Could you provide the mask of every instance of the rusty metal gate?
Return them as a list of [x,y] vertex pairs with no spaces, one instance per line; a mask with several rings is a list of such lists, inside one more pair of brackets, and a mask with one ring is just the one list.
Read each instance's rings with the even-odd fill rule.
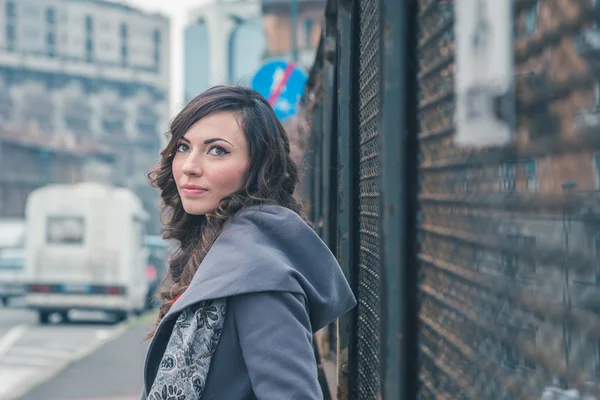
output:
[[329,0],[321,43],[302,103],[311,134],[304,185],[306,201],[316,228],[337,256],[358,298],[358,307],[338,321],[338,334],[329,336],[330,359],[338,363],[338,397],[342,399],[600,399],[600,2],[593,0],[512,0],[515,123],[513,136],[508,144],[479,147],[456,145],[456,1],[447,0]]

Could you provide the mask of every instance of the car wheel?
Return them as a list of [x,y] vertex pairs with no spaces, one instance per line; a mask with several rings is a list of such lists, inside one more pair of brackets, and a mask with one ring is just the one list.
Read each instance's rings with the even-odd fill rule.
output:
[[65,311],[60,313],[61,319],[61,323],[63,323],[63,324],[71,322],[70,317],[69,319],[68,311]]
[[42,324],[47,324],[50,322],[50,318],[51,312],[47,311],[39,311],[38,315],[39,323]]
[[116,322],[119,323],[127,320],[128,318],[128,313],[126,312],[117,312],[114,314]]

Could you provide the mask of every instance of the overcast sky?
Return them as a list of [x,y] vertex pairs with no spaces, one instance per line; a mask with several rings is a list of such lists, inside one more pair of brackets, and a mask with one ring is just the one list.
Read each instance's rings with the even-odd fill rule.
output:
[[156,11],[171,17],[171,58],[172,56],[171,65],[172,86],[171,99],[172,100],[171,111],[173,116],[182,105],[183,93],[183,31],[186,21],[186,11],[197,6],[210,2],[212,0],[116,0],[116,2],[124,3],[150,11]]

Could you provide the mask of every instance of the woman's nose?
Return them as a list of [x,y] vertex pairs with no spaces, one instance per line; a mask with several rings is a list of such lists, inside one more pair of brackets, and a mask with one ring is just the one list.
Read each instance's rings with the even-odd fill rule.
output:
[[202,169],[200,161],[196,155],[192,153],[188,157],[182,167],[182,172],[189,176],[198,176],[202,174]]

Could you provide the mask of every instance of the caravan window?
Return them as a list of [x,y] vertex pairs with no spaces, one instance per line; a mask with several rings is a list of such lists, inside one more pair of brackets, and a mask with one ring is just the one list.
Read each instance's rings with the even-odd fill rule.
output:
[[47,223],[47,242],[50,244],[82,244],[84,240],[85,226],[83,217],[63,216],[53,216],[48,218]]

